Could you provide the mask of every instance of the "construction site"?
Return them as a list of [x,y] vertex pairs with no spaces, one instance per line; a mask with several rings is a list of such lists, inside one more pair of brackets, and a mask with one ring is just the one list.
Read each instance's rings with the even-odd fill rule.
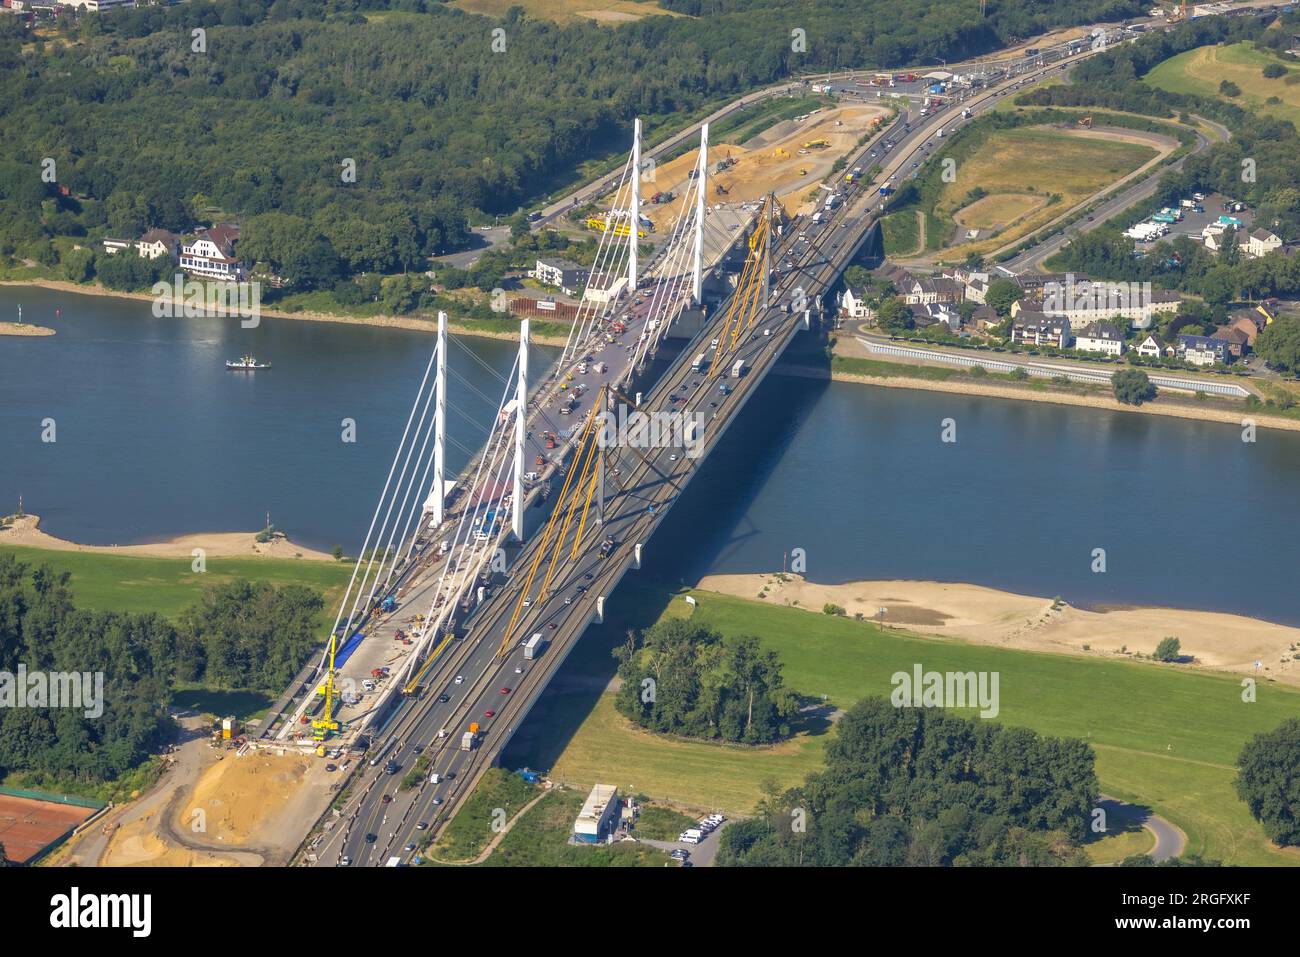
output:
[[[740,144],[717,143],[710,146],[709,194],[707,199],[712,212],[757,205],[771,192],[789,215],[812,212],[814,204],[809,192],[830,176],[836,161],[848,155],[862,137],[875,131],[892,113],[886,106],[858,105],[820,110],[780,122]],[[642,237],[671,234],[682,211],[678,199],[693,177],[699,154],[694,149],[658,166],[642,176]],[[603,210],[613,205],[613,197],[607,195],[598,203]],[[605,214],[597,213],[595,228],[603,228]],[[614,227],[627,235],[627,223],[619,220]]]

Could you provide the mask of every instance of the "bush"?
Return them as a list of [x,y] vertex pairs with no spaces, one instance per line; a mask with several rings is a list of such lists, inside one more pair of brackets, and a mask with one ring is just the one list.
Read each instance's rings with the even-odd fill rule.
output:
[[842,607],[833,603],[826,603],[823,607],[823,613],[827,615],[836,616],[846,616],[846,610]]
[[1173,662],[1179,660],[1181,656],[1179,639],[1171,636],[1161,640],[1158,644],[1153,655],[1153,659],[1164,662]]
[[1130,368],[1116,371],[1111,378],[1115,396],[1119,402],[1136,406],[1152,399],[1157,395],[1157,389],[1151,382],[1146,372],[1139,369]]
[[1235,84],[1227,80],[1222,80],[1219,86],[1219,94],[1229,97],[1238,97],[1241,93],[1240,88]]
[[1273,79],[1281,77],[1285,75],[1289,72],[1286,67],[1280,64],[1272,63],[1265,66],[1262,71],[1262,75],[1266,78]]

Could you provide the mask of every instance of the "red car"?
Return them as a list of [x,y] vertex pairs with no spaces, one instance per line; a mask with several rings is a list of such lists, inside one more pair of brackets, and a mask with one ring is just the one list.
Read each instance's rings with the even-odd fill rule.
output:
[[484,716],[487,718],[491,718],[495,716],[495,711],[491,710],[484,711]]
[[503,695],[508,695],[512,690],[508,687],[502,687],[499,692]]

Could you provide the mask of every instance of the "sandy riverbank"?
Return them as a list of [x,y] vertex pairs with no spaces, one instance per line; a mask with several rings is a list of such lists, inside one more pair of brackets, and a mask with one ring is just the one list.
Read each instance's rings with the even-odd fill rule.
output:
[[1004,647],[1111,658],[1150,655],[1163,637],[1178,637],[1183,653],[1196,659],[1184,667],[1253,674],[1255,660],[1262,661],[1260,676],[1300,686],[1300,661],[1292,660],[1300,646],[1300,629],[1230,614],[1162,608],[1117,608],[1106,610],[1083,610],[1064,604],[1054,609],[1051,598],[1025,596],[974,585],[908,581],[872,581],[820,586],[789,574],[783,583],[775,574],[709,575],[697,587],[752,600],[765,588],[767,603],[798,606],[818,615],[828,602],[844,607],[851,618],[858,612],[874,620],[880,607],[886,607],[885,623],[921,633]]
[[39,529],[39,516],[29,515],[11,520],[11,524],[0,530],[0,545],[22,546],[55,550],[170,558],[190,558],[194,548],[202,548],[208,557],[261,557],[323,561],[335,561],[330,554],[301,546],[280,535],[265,544],[256,541],[257,532],[215,532],[191,534],[156,543],[99,546],[79,544],[50,535]]
[[[406,316],[387,316],[359,317],[309,311],[292,312],[262,309],[261,316],[272,318],[396,328],[436,333],[437,325],[435,320]],[[103,296],[152,302],[153,294],[112,290],[97,284],[82,284],[58,280],[33,279],[0,281],[0,286],[31,286],[88,296]],[[519,340],[517,334],[483,329],[471,324],[448,318],[448,331],[454,334],[513,341]],[[540,335],[534,332],[530,337],[532,342],[543,345],[564,346],[566,341],[563,337]]]
[[0,336],[16,336],[37,337],[52,336],[56,334],[55,330],[46,327],[24,323],[20,324],[12,322],[0,322]]

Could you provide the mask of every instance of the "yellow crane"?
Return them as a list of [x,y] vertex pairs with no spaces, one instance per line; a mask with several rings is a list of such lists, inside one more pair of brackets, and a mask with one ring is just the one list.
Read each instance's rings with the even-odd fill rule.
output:
[[321,716],[312,721],[313,739],[317,741],[325,741],[330,735],[339,732],[340,724],[333,717],[333,708],[335,665],[335,658],[337,647],[337,631],[331,634],[330,643],[329,664],[326,679],[323,686],[324,690],[324,706]]

